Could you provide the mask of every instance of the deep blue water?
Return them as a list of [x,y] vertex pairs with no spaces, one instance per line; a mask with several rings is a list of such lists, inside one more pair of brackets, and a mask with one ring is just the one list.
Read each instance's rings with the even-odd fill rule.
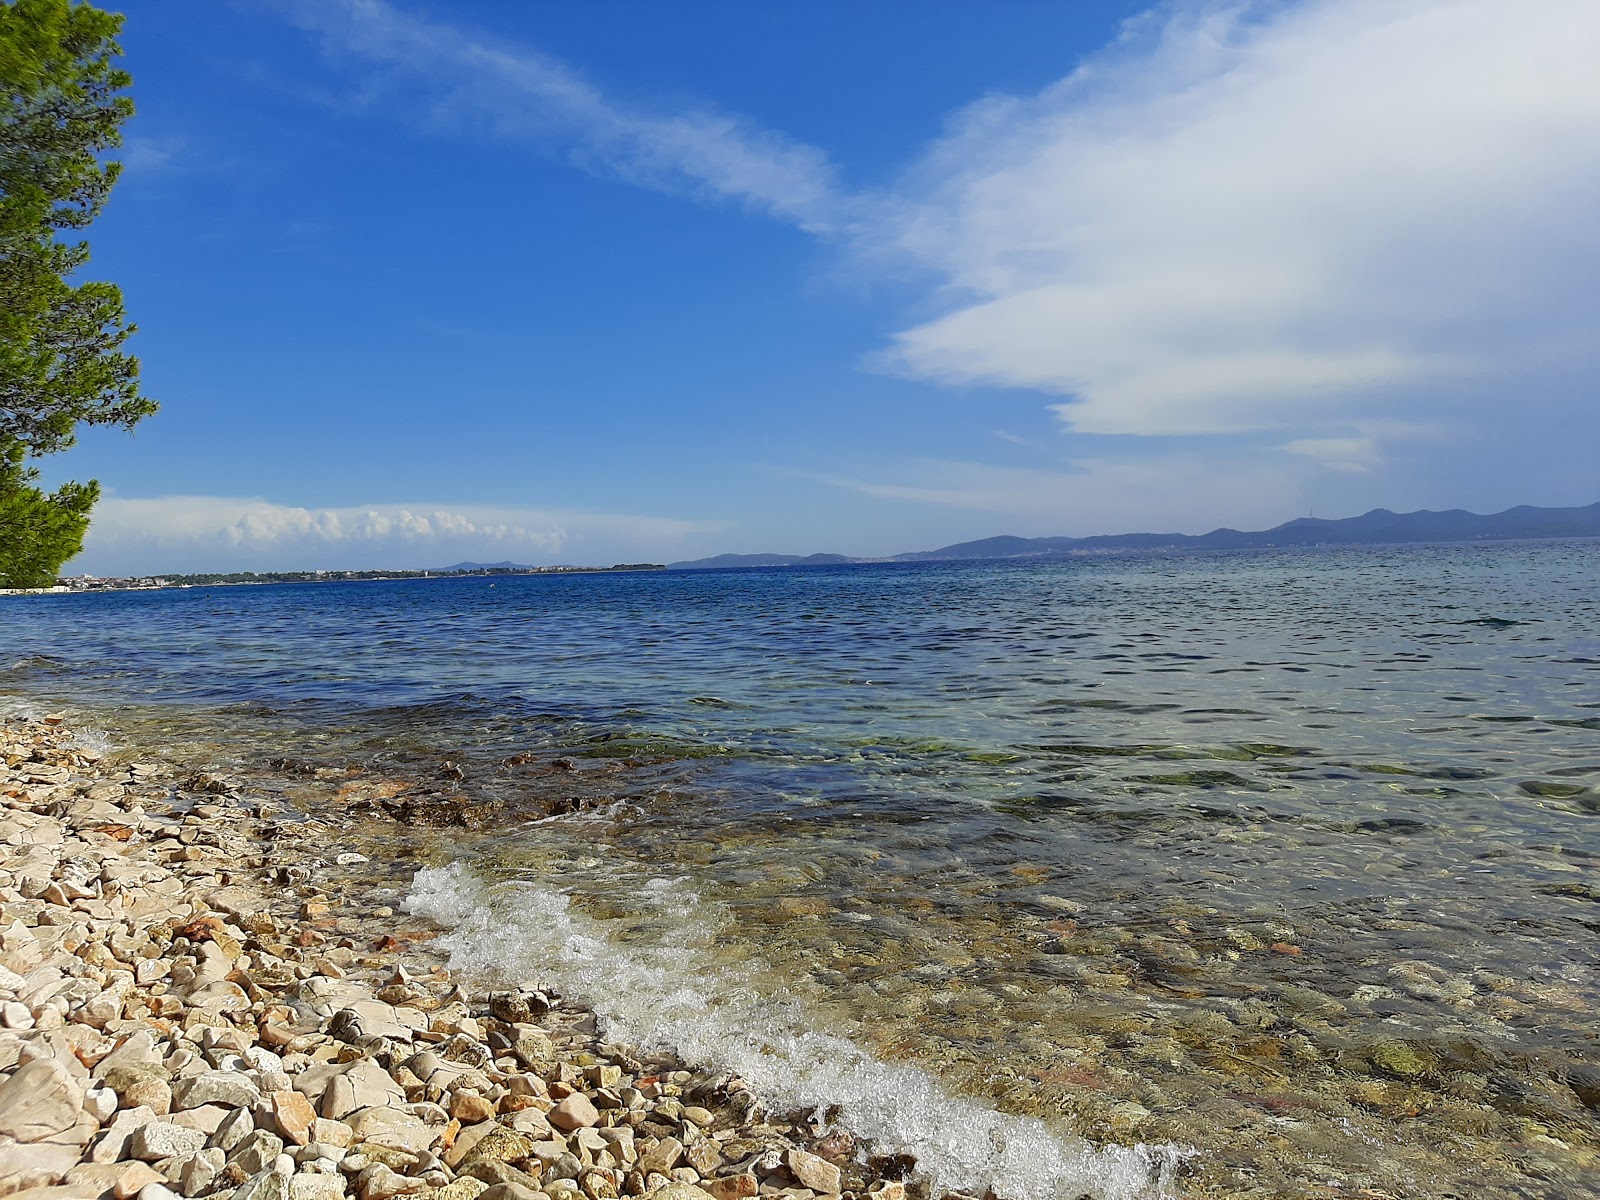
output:
[[[665,933],[640,888],[665,873],[723,916],[714,951],[842,1025],[885,1057],[923,1063],[960,1090],[1106,1138],[1186,1141],[1266,1187],[1330,1172],[1390,1186],[1471,1186],[1482,1194],[1541,1195],[1539,1179],[1581,1179],[1600,1132],[1566,1079],[1575,1065],[1597,1062],[1595,943],[1600,907],[1600,542],[1566,542],[1087,558],[1055,563],[923,564],[216,588],[0,599],[0,689],[35,704],[70,705],[141,741],[204,742],[239,769],[294,755],[412,778],[510,813],[492,837],[463,838],[458,851],[491,876],[556,879],[571,902],[614,923],[620,945]],[[1416,1150],[1410,1182],[1371,1166],[1371,1139]],[[534,825],[569,796],[626,803]]]

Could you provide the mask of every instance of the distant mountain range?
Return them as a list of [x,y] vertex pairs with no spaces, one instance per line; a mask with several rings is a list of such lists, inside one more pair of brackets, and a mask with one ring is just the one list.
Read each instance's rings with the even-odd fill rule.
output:
[[1149,549],[1231,549],[1584,537],[1600,537],[1600,506],[1599,502],[1584,507],[1546,508],[1522,505],[1492,515],[1479,515],[1459,509],[1403,513],[1378,508],[1356,517],[1337,519],[1297,518],[1268,530],[1251,532],[1220,528],[1201,535],[1137,533],[1083,537],[1036,537],[1000,536],[955,544],[934,550],[903,553],[886,560],[860,559],[839,555],[728,554],[670,564],[669,569],[703,569],[826,565],[870,561],[916,561],[1063,557],[1086,552]]

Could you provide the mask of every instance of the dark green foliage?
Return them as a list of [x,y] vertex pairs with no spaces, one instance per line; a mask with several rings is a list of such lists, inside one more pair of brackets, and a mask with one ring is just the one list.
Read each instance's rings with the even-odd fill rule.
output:
[[67,0],[16,0],[0,4],[0,78],[6,89],[0,116],[0,440],[20,442],[32,456],[70,447],[78,423],[130,426],[154,410],[155,404],[138,393],[138,361],[120,350],[133,328],[125,322],[120,289],[108,283],[69,284],[66,278],[89,261],[87,245],[58,242],[57,232],[85,228],[101,210],[121,165],[100,160],[101,152],[120,144],[120,126],[133,111],[132,101],[118,94],[131,82],[127,73],[111,65],[122,17]]
[[122,17],[70,0],[0,0],[0,286],[0,534],[2,573],[39,578],[51,553],[59,564],[79,546],[98,486],[70,484],[48,498],[34,487],[25,459],[69,448],[80,424],[130,427],[157,407],[139,392],[139,361],[122,350],[134,327],[125,321],[121,290],[108,282],[68,282],[90,259],[86,243],[59,240],[62,233],[87,227],[100,212],[121,168],[100,156],[121,143],[120,126],[134,112],[131,100],[120,94],[132,80],[113,64]]
[[98,484],[67,483],[51,495],[34,486],[39,472],[26,466],[24,448],[18,443],[12,443],[0,457],[0,587],[19,588],[47,587],[55,584],[60,566],[80,551],[89,522],[89,513],[99,494]]

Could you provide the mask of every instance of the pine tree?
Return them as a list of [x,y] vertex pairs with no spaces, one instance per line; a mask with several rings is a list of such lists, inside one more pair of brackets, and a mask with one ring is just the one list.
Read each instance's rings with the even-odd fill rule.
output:
[[[79,546],[99,486],[70,484],[48,497],[32,485],[38,474],[25,461],[71,447],[80,424],[130,427],[157,407],[139,389],[139,362],[122,348],[135,327],[126,322],[120,289],[111,283],[68,281],[90,259],[87,244],[66,239],[99,215],[121,167],[101,156],[121,143],[120,127],[133,112],[127,72],[114,65],[122,17],[70,0],[0,0],[0,233],[0,581],[17,587],[15,570],[34,580],[53,573]],[[46,558],[59,551],[64,555],[46,569]]]

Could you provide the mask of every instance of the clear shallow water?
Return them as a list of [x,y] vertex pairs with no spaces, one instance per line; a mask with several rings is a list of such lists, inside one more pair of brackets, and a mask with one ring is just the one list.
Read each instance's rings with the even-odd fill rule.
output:
[[[313,804],[436,794],[461,800],[483,818],[450,838],[455,874],[426,874],[414,903],[457,924],[490,908],[511,939],[459,935],[458,954],[478,968],[532,947],[576,988],[630,990],[706,1053],[732,1059],[752,1026],[839,1034],[877,1063],[914,1068],[949,1092],[1048,1126],[1106,1195],[1134,1187],[1071,1140],[1198,1147],[1185,1189],[1202,1193],[1559,1196],[1598,1194],[1600,1124],[1579,1095],[1600,1057],[1596,936],[1600,921],[1600,542],[1086,559],[1056,564],[959,564],[212,589],[0,600],[0,689],[44,703],[77,705],[134,737],[229,761]],[[1027,1193],[1020,1167],[972,1153],[960,1168]],[[905,1112],[878,1132],[927,1144],[929,1117]],[[846,1088],[811,1042],[801,1073]],[[690,1039],[683,1002],[718,1015]]]

